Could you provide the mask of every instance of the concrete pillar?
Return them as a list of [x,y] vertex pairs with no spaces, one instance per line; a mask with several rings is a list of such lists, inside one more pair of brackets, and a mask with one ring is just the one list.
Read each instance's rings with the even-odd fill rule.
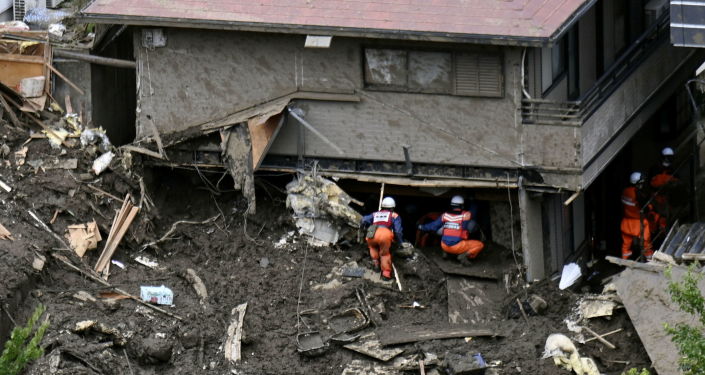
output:
[[519,191],[520,219],[521,225],[521,234],[522,250],[527,273],[526,276],[529,282],[542,279],[546,276],[545,274],[543,242],[542,207],[541,200],[534,197],[522,187]]

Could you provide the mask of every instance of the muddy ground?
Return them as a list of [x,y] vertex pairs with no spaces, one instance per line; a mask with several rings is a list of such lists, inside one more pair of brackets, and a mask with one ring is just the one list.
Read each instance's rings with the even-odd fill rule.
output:
[[[395,284],[335,276],[332,269],[351,262],[370,268],[367,252],[362,244],[316,248],[297,236],[287,236],[294,228],[279,181],[260,177],[256,216],[245,217],[246,203],[236,192],[228,191],[228,178],[222,171],[142,170],[137,156],[124,154],[98,177],[87,174],[97,151],[91,148],[51,148],[46,139],[30,140],[25,162],[20,166],[14,155],[29,138],[28,132],[1,126],[2,141],[11,152],[3,157],[0,178],[14,189],[9,193],[1,191],[0,221],[13,235],[14,241],[0,239],[0,315],[0,339],[4,340],[13,322],[23,322],[38,303],[46,306],[50,327],[42,343],[46,354],[27,369],[28,374],[339,374],[353,360],[376,361],[331,342],[324,353],[314,358],[297,352],[297,334],[316,329],[327,339],[332,333],[328,325],[331,316],[348,308],[361,308],[356,290],[362,291],[375,311],[383,303],[384,314],[375,314],[377,327],[369,326],[366,331],[400,326],[423,327],[448,323],[447,276],[419,253],[394,258],[404,283],[404,292],[397,291]],[[567,375],[549,359],[541,359],[546,336],[559,332],[574,337],[564,323],[581,295],[557,289],[557,281],[545,281],[529,287],[512,281],[507,286],[503,278],[495,282],[468,279],[489,287],[491,304],[482,307],[482,318],[478,325],[496,332],[498,336],[437,340],[400,345],[404,356],[425,352],[440,356],[481,353],[497,374]],[[161,306],[184,320],[178,320],[127,299],[106,299],[99,296],[109,289],[56,260],[52,254],[63,255],[84,271],[93,267],[104,243],[80,259],[31,219],[30,209],[46,224],[62,237],[68,225],[97,220],[104,240],[122,202],[90,188],[89,184],[121,199],[129,193],[136,203],[143,202],[142,209],[113,258],[125,264],[125,269],[111,265],[110,284],[138,296],[142,285],[164,285],[174,290],[174,306]],[[604,374],[620,374],[625,368],[650,366],[646,354],[624,310],[618,310],[610,319],[596,318],[588,324],[598,333],[624,327],[624,331],[609,338],[618,348],[612,351],[596,341],[577,346],[582,354],[593,357]],[[223,351],[232,308],[246,302],[241,363],[233,364],[226,362]],[[544,315],[507,318],[509,306],[517,298],[523,299],[532,292],[549,302]],[[142,246],[163,236],[177,220],[199,221],[218,216],[208,224],[180,224],[171,238],[147,249]],[[191,267],[204,282],[209,296],[201,302],[185,272]],[[53,160],[79,159],[77,169],[51,169]],[[103,327],[74,333],[77,322],[94,320]],[[135,256],[145,256],[157,261],[160,268],[150,269],[134,261]],[[42,271],[32,270],[32,261],[41,254],[47,258]],[[403,308],[416,301],[426,309]],[[91,298],[77,299],[78,292],[86,292]],[[515,268],[508,280],[518,280]],[[44,168],[37,167],[36,160],[43,160]]]

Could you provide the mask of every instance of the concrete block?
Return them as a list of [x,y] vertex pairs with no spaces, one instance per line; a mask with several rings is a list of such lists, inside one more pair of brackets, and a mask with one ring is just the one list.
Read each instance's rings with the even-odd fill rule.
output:
[[22,79],[20,82],[19,88],[20,94],[27,98],[38,97],[43,95],[45,83],[45,76],[36,76]]

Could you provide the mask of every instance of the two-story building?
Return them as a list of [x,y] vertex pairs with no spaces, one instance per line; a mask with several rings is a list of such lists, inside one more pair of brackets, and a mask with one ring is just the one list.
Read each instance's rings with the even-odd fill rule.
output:
[[681,88],[702,61],[702,53],[672,47],[668,40],[668,1],[616,0],[269,0],[189,1],[95,0],[82,11],[83,21],[113,25],[101,44],[114,43],[109,56],[136,59],[136,71],[103,74],[105,85],[134,85],[136,90],[94,101],[94,120],[118,137],[133,133],[124,113],[133,114],[135,140],[151,139],[170,151],[170,160],[192,163],[214,163],[194,150],[221,152],[217,144],[230,132],[252,138],[244,157],[254,171],[293,171],[316,162],[319,172],[337,178],[396,187],[398,193],[432,196],[462,189],[477,192],[476,197],[490,201],[488,212],[496,240],[512,247],[509,239],[516,214],[516,249],[521,248],[530,281],[559,270],[566,259],[582,247],[618,254],[619,194],[632,168],[647,168],[657,160],[660,147],[676,142],[690,125],[688,107]]

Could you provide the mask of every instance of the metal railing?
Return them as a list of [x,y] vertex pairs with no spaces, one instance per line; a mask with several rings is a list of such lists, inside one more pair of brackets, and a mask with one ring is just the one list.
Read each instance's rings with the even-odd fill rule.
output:
[[534,99],[524,98],[521,105],[522,123],[527,124],[563,126],[581,126],[620,85],[642,64],[669,34],[670,18],[668,13],[665,13],[634,42],[628,48],[595,83],[595,84],[576,101],[554,101],[542,99]]

